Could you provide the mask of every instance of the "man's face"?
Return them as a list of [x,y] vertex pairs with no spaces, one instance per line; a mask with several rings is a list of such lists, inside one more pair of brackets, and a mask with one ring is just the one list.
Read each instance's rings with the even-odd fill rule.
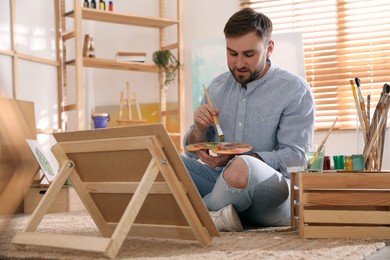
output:
[[226,38],[227,52],[227,58],[228,66],[235,79],[244,86],[245,86],[250,82],[258,79],[264,75],[262,73],[264,69],[266,64],[266,60],[272,52],[273,48],[273,42],[270,40],[266,47],[263,40],[254,32],[252,32],[239,37],[230,38]]

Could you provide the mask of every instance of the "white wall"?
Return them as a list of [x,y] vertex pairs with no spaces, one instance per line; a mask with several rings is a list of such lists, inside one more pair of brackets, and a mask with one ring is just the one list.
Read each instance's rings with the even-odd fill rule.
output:
[[208,39],[212,39],[220,37],[224,37],[223,30],[226,22],[233,13],[239,10],[239,0],[215,0],[211,1],[205,0],[191,0],[189,1],[184,1],[184,19],[185,55],[185,73],[186,95],[186,129],[192,124],[193,114],[192,85],[191,60],[191,45],[194,40]]
[[[19,88],[15,97],[12,90],[13,83],[12,72],[12,56],[0,55],[0,97],[6,98],[16,98],[22,100],[34,102],[37,128],[46,129],[57,127],[58,122],[57,117],[58,106],[57,97],[57,80],[56,69],[54,66],[18,59],[16,75],[19,83]],[[15,7],[16,11],[14,33],[16,51],[19,53],[32,55],[41,58],[55,61],[56,50],[55,41],[55,27],[54,0],[47,4],[47,0],[38,0],[34,1],[15,1]],[[0,49],[4,51],[11,51],[10,22],[10,8],[9,1],[0,1]]]

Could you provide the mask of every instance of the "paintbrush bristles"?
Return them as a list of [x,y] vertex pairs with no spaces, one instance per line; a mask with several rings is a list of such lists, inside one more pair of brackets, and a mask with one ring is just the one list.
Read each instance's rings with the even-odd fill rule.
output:
[[[220,142],[224,142],[224,135],[219,123],[218,117],[215,115],[213,115],[213,120],[216,127],[217,133],[219,137],[219,140]],[[212,107],[213,107],[212,103],[207,90],[204,84],[203,83],[203,87],[207,101],[208,104]]]

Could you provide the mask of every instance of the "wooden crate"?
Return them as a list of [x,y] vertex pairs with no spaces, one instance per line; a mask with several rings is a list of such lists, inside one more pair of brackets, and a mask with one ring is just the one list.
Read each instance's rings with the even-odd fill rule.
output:
[[[86,210],[82,203],[79,197],[72,186],[63,186],[57,197],[56,197],[48,211],[48,213],[66,212],[73,211],[79,211]],[[27,193],[25,197],[24,204],[24,213],[30,214],[34,211],[38,204],[45,194],[48,188],[49,187],[31,187]]]
[[300,173],[293,173],[291,179],[291,224],[293,229],[299,228],[301,238],[369,238],[390,239],[390,172],[375,173],[371,172],[355,172],[310,173],[302,172]]

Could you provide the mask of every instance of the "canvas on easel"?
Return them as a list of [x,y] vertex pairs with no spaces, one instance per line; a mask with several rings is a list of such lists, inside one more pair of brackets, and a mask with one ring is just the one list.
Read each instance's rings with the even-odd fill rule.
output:
[[58,163],[50,151],[48,154],[48,152],[44,150],[40,143],[36,140],[30,139],[26,139],[26,141],[39,165],[42,172],[42,176],[40,179],[39,184],[41,184],[44,178],[45,180],[46,178],[47,183],[51,183],[58,172],[59,171],[59,167]]
[[[166,130],[161,124],[155,124],[59,133],[53,134],[57,143],[52,149],[55,156],[60,163],[61,169],[37,207],[22,232],[14,236],[13,243],[17,245],[37,245],[98,252],[112,258],[116,256],[126,236],[149,237],[192,240],[198,240],[203,246],[207,246],[219,234],[204,204]],[[103,237],[98,237],[74,235],[64,235],[52,233],[40,233],[35,231],[60,189],[62,185],[68,177],[73,186]]]

